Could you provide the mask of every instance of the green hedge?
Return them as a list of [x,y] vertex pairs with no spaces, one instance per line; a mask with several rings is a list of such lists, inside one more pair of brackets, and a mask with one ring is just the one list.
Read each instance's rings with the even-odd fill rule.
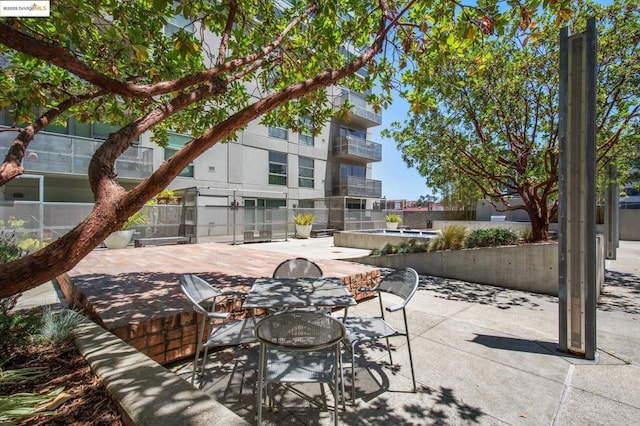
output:
[[476,247],[492,247],[515,244],[519,238],[516,233],[508,229],[478,229],[470,232],[465,239],[465,247],[471,248]]

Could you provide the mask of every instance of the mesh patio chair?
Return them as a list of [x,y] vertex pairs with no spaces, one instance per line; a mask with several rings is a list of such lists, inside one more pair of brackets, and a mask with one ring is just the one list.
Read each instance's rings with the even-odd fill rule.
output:
[[[229,319],[233,314],[228,312],[220,311],[215,311],[216,306],[225,306],[221,303],[228,297],[202,279],[192,274],[185,274],[180,276],[181,289],[192,304],[195,311],[202,316],[197,333],[197,342],[191,382],[194,383],[196,373],[199,367],[201,375],[203,373],[209,348],[241,345],[256,342],[255,336],[253,331],[256,323],[254,316],[243,319]],[[199,366],[199,354],[204,347],[204,352],[201,365]],[[208,331],[205,338],[205,332],[208,323]]]
[[[391,351],[389,345],[389,337],[406,336],[414,393],[416,390],[416,386],[406,311],[405,307],[417,290],[419,279],[417,272],[410,267],[403,270],[395,271],[384,277],[374,289],[366,288],[361,288],[360,291],[373,291],[378,292],[381,316],[368,318],[360,317],[346,317],[345,322],[345,327],[347,331],[347,340],[351,354],[352,400],[355,405],[355,354],[356,348],[360,343],[374,341],[385,338],[390,363],[393,364]],[[404,330],[397,330],[388,323],[385,318],[385,312],[396,312],[402,310],[404,322]],[[400,300],[399,304],[389,305],[390,296],[383,296],[384,292],[395,296],[394,302]]]
[[268,395],[268,384],[273,383],[333,383],[334,409],[334,424],[338,425],[339,383],[341,387],[341,394],[344,402],[344,384],[342,379],[341,358],[340,354],[341,342],[346,336],[345,328],[339,320],[320,312],[302,311],[282,311],[259,321],[254,331],[260,344],[257,402],[257,424],[261,425],[263,398],[266,391],[270,406],[273,402],[273,396]]
[[323,271],[316,263],[308,259],[300,257],[288,259],[279,264],[274,271],[273,278],[300,278],[304,277],[315,278],[323,276]]
[[[288,259],[279,264],[274,271],[273,278],[318,278],[323,276],[323,272],[319,265],[309,259],[301,257]],[[330,309],[320,309],[324,312],[330,312]],[[311,308],[300,308],[306,310],[316,310]],[[274,312],[278,310],[272,308],[269,312]]]

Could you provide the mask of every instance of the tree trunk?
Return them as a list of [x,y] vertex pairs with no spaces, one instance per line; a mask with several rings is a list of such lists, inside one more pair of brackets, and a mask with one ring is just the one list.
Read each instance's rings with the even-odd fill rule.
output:
[[546,196],[541,198],[536,197],[533,188],[520,192],[524,207],[528,214],[531,226],[532,238],[532,242],[544,241],[548,240],[550,219],[550,214],[554,209],[548,209]]
[[531,226],[532,234],[532,242],[543,241],[548,240],[549,224],[549,220],[540,217],[534,218],[530,217]]
[[[73,229],[41,250],[12,262],[0,264],[0,297],[6,297],[38,286],[70,270],[95,248],[112,232],[119,229],[127,218],[141,207],[144,201],[133,200],[131,194],[124,191],[112,177],[102,177],[99,182],[95,206],[90,214],[79,224]],[[150,199],[155,193],[144,194]]]
[[66,234],[46,247],[30,255],[8,263],[0,264],[0,297],[6,297],[38,286],[71,269],[109,235],[113,229],[109,218],[112,214],[104,214],[103,208],[96,208],[82,223]]

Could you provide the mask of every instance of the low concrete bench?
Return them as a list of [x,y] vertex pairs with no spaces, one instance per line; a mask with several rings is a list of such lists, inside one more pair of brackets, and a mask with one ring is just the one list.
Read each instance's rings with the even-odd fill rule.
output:
[[245,420],[223,405],[189,383],[155,362],[101,327],[89,320],[85,320],[74,331],[75,336],[74,341],[79,350],[120,408],[124,425],[151,426],[205,426],[212,425],[241,426],[250,425]]
[[190,244],[190,238],[186,236],[177,236],[175,237],[157,237],[139,238],[134,241],[134,247],[157,246],[163,245],[184,244]]
[[310,236],[313,238],[327,236],[333,236],[334,232],[338,231],[336,230],[338,229],[312,229],[310,232]]

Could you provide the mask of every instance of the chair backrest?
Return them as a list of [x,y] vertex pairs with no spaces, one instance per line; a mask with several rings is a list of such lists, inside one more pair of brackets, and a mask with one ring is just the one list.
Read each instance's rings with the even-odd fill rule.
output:
[[214,288],[204,280],[192,274],[184,274],[180,276],[180,282],[181,288],[184,293],[191,302],[198,313],[207,315],[207,311],[203,305],[203,302],[209,302],[213,303],[215,298],[221,294],[220,291]]
[[285,311],[267,316],[256,324],[255,333],[258,340],[283,349],[296,350],[315,350],[324,348],[340,343],[346,336],[346,329],[340,320],[330,315],[316,311],[296,311]]
[[382,278],[377,287],[378,291],[389,293],[397,296],[403,299],[403,307],[412,298],[416,291],[419,283],[419,277],[417,272],[412,268],[406,268],[404,269],[394,271]]
[[279,264],[274,271],[273,278],[301,278],[305,277],[314,278],[322,277],[323,275],[322,269],[314,262],[305,258],[300,257],[286,260]]

